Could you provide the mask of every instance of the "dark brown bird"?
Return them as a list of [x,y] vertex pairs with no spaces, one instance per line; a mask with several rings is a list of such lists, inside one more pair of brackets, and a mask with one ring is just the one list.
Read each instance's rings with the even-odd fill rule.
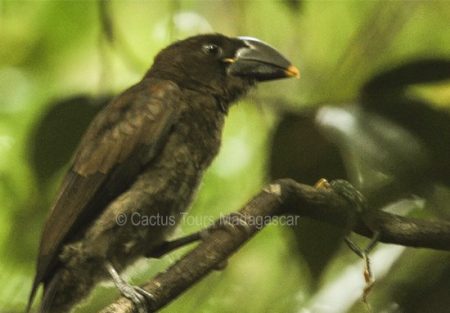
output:
[[[231,103],[246,93],[255,82],[300,75],[298,70],[273,48],[256,39],[246,37],[230,38],[217,33],[191,37],[168,46],[157,55],[151,68],[140,82],[119,95],[97,114],[82,138],[44,228],[39,251],[36,274],[28,306],[29,310],[38,287],[42,283],[45,289],[39,312],[46,313],[69,312],[77,302],[86,296],[98,281],[112,276],[121,291],[138,305],[141,294],[115,275],[140,256],[148,255],[152,248],[163,242],[190,203],[204,172],[219,150],[224,119]],[[152,226],[135,223],[139,216],[157,216],[170,222]]]

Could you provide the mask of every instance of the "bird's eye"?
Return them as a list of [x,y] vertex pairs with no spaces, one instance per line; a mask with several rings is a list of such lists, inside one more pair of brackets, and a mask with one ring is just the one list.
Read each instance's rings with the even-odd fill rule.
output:
[[222,53],[222,49],[218,46],[214,44],[204,44],[202,48],[203,52],[208,55],[217,56],[221,54]]

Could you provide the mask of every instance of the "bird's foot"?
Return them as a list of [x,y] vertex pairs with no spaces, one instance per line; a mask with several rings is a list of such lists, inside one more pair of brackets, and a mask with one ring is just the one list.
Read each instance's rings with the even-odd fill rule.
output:
[[122,285],[120,291],[123,296],[132,301],[138,313],[147,313],[149,308],[154,303],[155,299],[153,295],[144,289],[138,286],[134,286],[129,284],[125,285]]
[[111,276],[116,286],[119,290],[123,296],[132,301],[138,313],[147,313],[149,308],[152,307],[155,302],[155,297],[151,293],[140,287],[131,285],[124,280],[118,273],[114,267],[110,262],[106,262],[105,268]]

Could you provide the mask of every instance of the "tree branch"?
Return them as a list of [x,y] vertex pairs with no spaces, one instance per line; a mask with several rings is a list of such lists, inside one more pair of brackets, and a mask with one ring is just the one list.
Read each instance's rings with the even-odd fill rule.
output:
[[[375,230],[380,232],[380,242],[390,243],[413,247],[431,248],[450,251],[450,221],[438,221],[422,220],[400,216],[380,211],[375,211],[366,216],[356,210],[351,202],[345,197],[331,189],[320,189],[298,183],[290,179],[282,179],[276,181],[258,194],[240,210],[238,214],[240,223],[244,223],[246,227],[217,227],[212,229],[207,238],[201,241],[199,245],[166,270],[158,275],[142,287],[155,297],[149,312],[154,312],[172,301],[178,296],[213,270],[217,268],[254,235],[273,217],[286,214],[312,218],[342,227],[350,227],[353,232],[370,238]],[[134,312],[133,304],[127,299],[122,297],[114,303],[103,309],[100,313],[129,313]]]

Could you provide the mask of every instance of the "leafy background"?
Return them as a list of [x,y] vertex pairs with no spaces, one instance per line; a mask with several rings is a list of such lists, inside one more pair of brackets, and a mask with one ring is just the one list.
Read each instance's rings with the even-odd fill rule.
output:
[[[321,177],[346,177],[369,194],[380,207],[394,203],[396,212],[429,218],[449,218],[448,157],[448,109],[450,105],[449,65],[450,51],[450,1],[280,1],[0,1],[0,217],[0,312],[22,312],[30,289],[41,228],[62,174],[79,137],[93,115],[107,99],[139,80],[158,51],[172,41],[203,32],[220,32],[231,36],[249,35],[268,42],[284,53],[302,71],[302,79],[264,83],[230,111],[221,152],[208,172],[190,214],[196,221],[238,209],[272,177],[289,176],[310,184]],[[164,309],[163,312],[360,312],[367,310],[360,300],[363,287],[362,262],[342,245],[342,231],[317,222],[303,220],[296,229],[274,225],[267,227],[232,258],[224,271],[215,272]],[[373,254],[373,270],[378,280],[368,300],[375,312],[449,312],[450,257],[448,253],[380,244]],[[126,276],[135,283],[142,282],[174,262],[183,250],[159,260],[143,260],[128,270]],[[111,284],[102,284],[77,312],[94,312],[115,298],[117,293]],[[429,158],[422,171],[412,174],[411,169],[421,169],[420,153],[409,159],[405,155],[414,150],[416,142],[403,132],[404,127],[416,137]],[[206,225],[184,222],[177,235],[194,231]],[[384,187],[395,191],[390,198],[379,196]],[[338,119],[343,111],[359,123]],[[373,122],[372,114],[395,123]],[[419,103],[417,112],[408,109],[409,103]],[[424,112],[436,113],[423,123]],[[388,138],[379,136],[380,129],[387,129]],[[401,68],[412,64],[404,76]],[[440,146],[439,153],[433,154],[435,146]],[[398,108],[395,115],[388,108]]]

